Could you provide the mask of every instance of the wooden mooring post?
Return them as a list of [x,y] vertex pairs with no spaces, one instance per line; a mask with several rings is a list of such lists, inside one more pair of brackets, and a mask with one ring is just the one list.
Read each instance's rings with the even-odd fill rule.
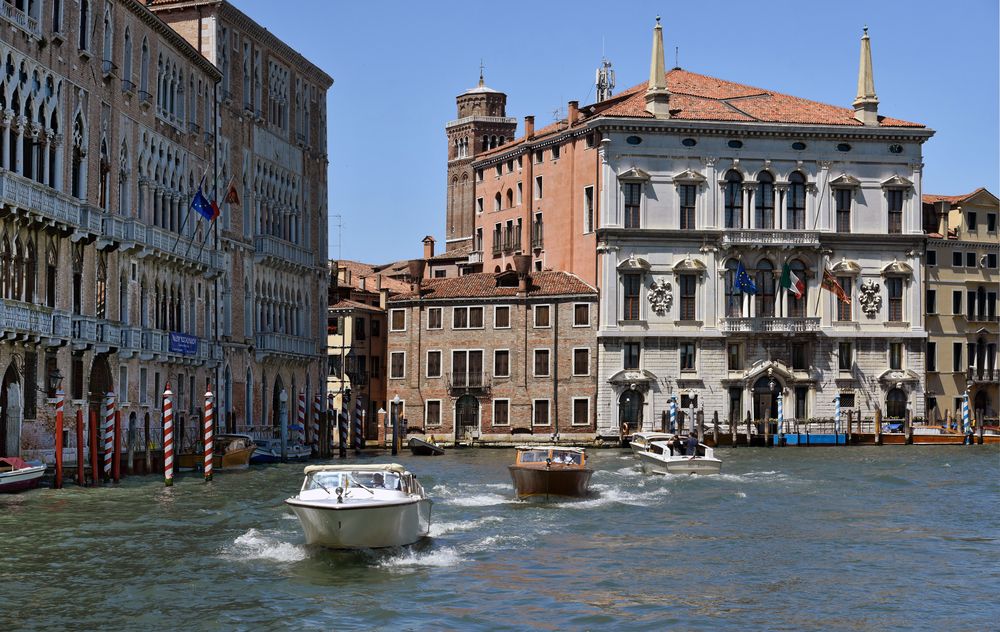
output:
[[912,432],[912,423],[911,412],[908,408],[905,412],[904,423],[904,441],[906,445],[912,445],[913,441]]
[[770,422],[770,418],[766,418],[763,422],[764,430],[764,445],[767,447],[771,447]]
[[704,410],[698,410],[696,414],[697,424],[697,436],[699,444],[704,442]]
[[850,444],[852,442],[853,420],[853,410],[848,409],[847,412],[847,444]]
[[717,409],[713,414],[713,442],[715,447],[718,447],[719,443],[719,417]]
[[882,445],[881,428],[881,410],[877,408],[874,413],[875,435],[875,445]]
[[984,445],[984,435],[985,413],[984,409],[978,409],[976,412],[976,429],[978,440],[979,445]]
[[92,485],[96,486],[100,479],[99,443],[98,424],[97,410],[90,409],[90,430],[89,443],[91,450],[91,475]]
[[77,479],[76,483],[80,486],[85,485],[85,476],[84,471],[86,458],[85,453],[84,425],[83,416],[83,411],[79,408],[76,412],[76,443],[77,471],[76,475]]
[[749,411],[746,416],[747,438],[747,445],[750,446],[751,444],[751,416]]

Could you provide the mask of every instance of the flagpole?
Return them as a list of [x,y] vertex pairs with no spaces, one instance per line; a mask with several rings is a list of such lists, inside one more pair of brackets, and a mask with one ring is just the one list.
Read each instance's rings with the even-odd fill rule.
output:
[[[172,253],[179,242],[180,237],[183,235],[183,230],[189,218],[191,210],[191,205],[190,202],[187,206],[187,211],[183,219],[175,239],[175,242],[171,250]],[[204,183],[207,174],[207,170],[205,170],[199,185],[199,191]],[[189,241],[188,250],[185,254],[186,258],[190,248],[190,243]]]

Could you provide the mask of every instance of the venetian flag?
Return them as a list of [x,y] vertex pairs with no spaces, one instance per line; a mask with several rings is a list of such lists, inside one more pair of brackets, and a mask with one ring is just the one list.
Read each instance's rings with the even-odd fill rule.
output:
[[822,287],[827,290],[833,292],[839,300],[847,304],[851,304],[851,299],[850,297],[829,270],[825,268],[823,274]]
[[235,185],[234,179],[231,179],[228,187],[224,197],[224,203],[238,205],[240,204],[240,199],[238,191]]
[[805,284],[803,280],[798,277],[791,269],[787,261],[783,266],[780,281],[780,286],[785,289],[792,292],[797,299],[801,299],[805,290]]

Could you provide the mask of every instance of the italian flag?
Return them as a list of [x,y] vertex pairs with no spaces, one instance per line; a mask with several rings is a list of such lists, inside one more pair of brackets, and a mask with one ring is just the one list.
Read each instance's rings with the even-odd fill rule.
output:
[[804,281],[796,276],[794,272],[790,268],[787,262],[783,266],[780,281],[780,287],[792,292],[797,299],[801,299],[805,290],[805,285]]

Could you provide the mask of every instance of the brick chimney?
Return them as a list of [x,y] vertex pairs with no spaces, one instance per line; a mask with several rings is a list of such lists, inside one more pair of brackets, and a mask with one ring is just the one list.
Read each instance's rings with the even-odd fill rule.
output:
[[431,236],[426,236],[422,241],[424,247],[423,256],[424,259],[430,259],[434,257],[435,249],[435,239]]
[[408,262],[408,274],[411,286],[411,291],[418,294],[423,278],[426,262],[422,259],[413,259]]
[[524,117],[524,122],[525,138],[530,139],[534,138],[534,115],[529,115]]
[[579,104],[577,100],[572,100],[568,102],[568,114],[567,118],[569,126],[575,125],[579,117]]
[[367,289],[367,278],[363,276],[359,277],[360,288],[358,288],[362,291],[366,291]]
[[518,280],[518,285],[517,296],[526,296],[530,285],[530,277],[531,255],[518,254],[514,256],[514,268],[517,274]]

